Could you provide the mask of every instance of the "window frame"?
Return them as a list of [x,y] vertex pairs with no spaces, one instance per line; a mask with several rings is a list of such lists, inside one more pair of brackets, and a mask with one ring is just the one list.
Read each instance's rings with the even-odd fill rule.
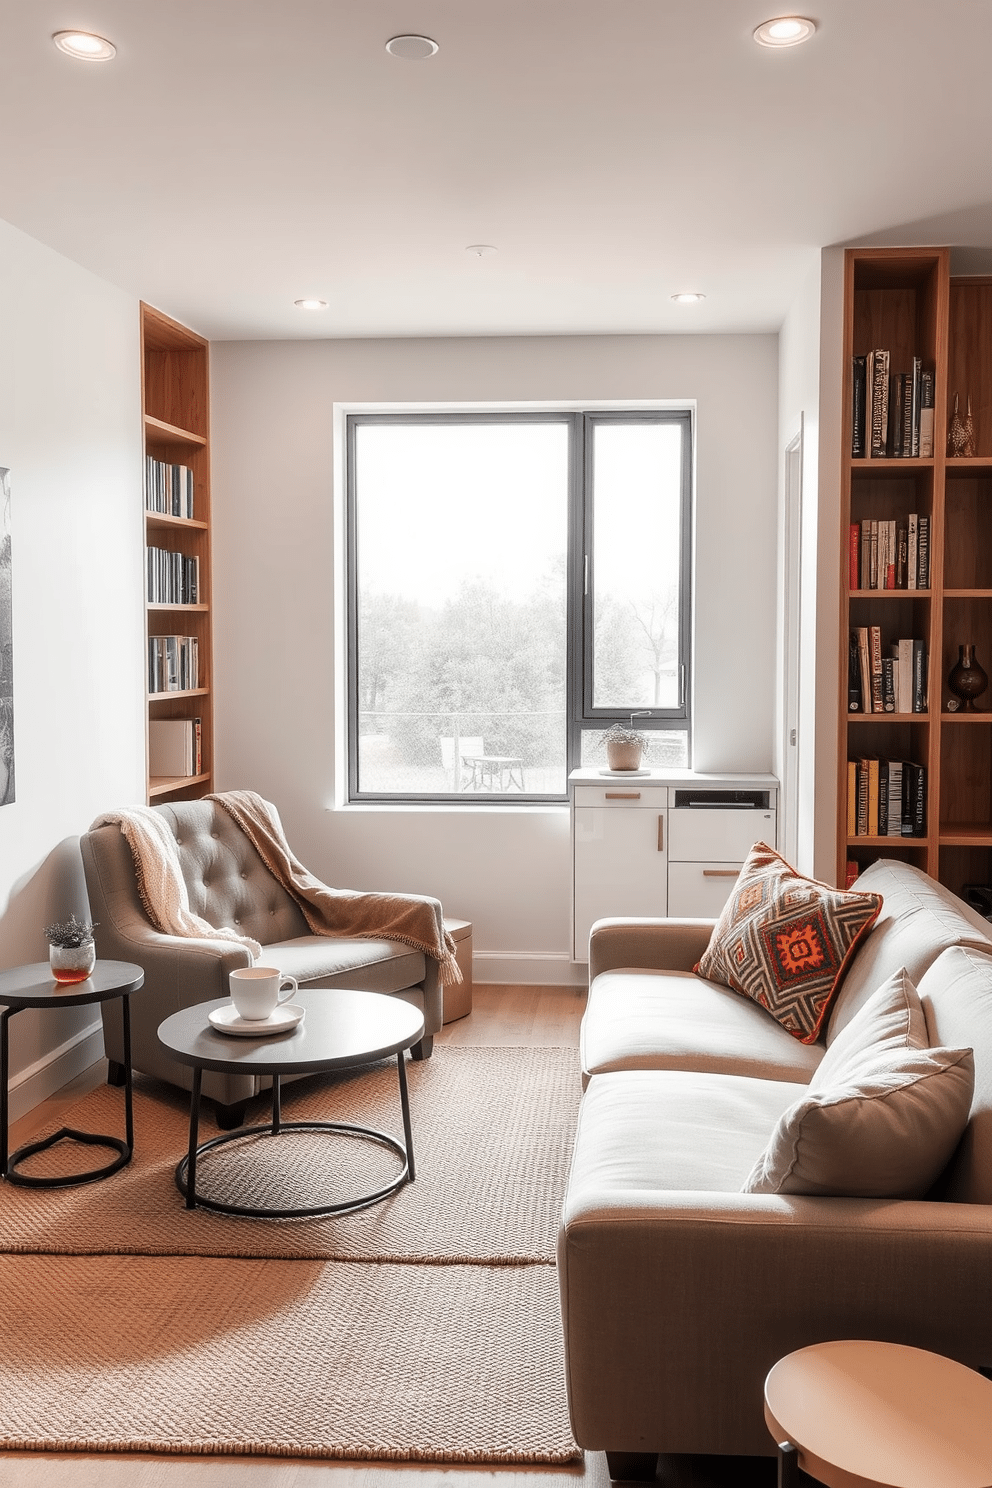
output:
[[[568,776],[580,763],[583,732],[607,730],[613,722],[629,723],[632,711],[593,706],[594,555],[592,548],[594,505],[592,449],[596,426],[603,424],[674,423],[682,427],[678,648],[681,681],[679,704],[668,708],[635,709],[637,727],[645,732],[675,730],[686,733],[690,760],[692,747],[691,686],[693,507],[694,472],[693,407],[684,402],[676,406],[590,408],[551,406],[458,409],[350,410],[345,415],[344,549],[345,553],[345,727],[347,805],[386,807],[525,807],[568,804]],[[357,430],[364,425],[504,424],[509,423],[557,423],[568,427],[566,570],[566,741],[565,789],[560,793],[435,793],[362,791],[359,787],[359,613],[357,519]]]

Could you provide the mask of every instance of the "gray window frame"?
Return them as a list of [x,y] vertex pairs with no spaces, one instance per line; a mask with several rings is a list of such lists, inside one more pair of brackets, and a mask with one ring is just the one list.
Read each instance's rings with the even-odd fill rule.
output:
[[[583,732],[607,730],[613,722],[628,723],[631,711],[593,707],[593,605],[596,557],[592,549],[594,498],[591,457],[595,426],[608,423],[659,422],[679,424],[682,435],[682,484],[680,510],[680,595],[678,643],[681,684],[678,706],[637,710],[636,726],[646,732],[676,730],[687,733],[691,760],[691,684],[693,416],[690,408],[637,408],[594,410],[569,409],[373,412],[350,412],[345,417],[346,468],[345,501],[346,640],[347,772],[348,804],[498,807],[568,803],[567,775],[580,763]],[[358,683],[358,592],[356,434],[361,425],[519,423],[556,423],[568,426],[568,498],[566,636],[566,789],[560,794],[385,793],[358,789],[359,692]]]

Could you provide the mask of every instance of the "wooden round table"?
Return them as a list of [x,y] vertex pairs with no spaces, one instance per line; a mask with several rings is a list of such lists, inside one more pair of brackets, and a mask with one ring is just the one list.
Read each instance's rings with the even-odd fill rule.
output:
[[798,1482],[798,1469],[833,1488],[992,1488],[992,1381],[948,1357],[902,1345],[856,1340],[821,1343],[791,1353],[774,1365],[765,1382],[765,1420],[780,1449],[780,1483]]
[[[412,1137],[404,1053],[424,1035],[424,1019],[419,1009],[397,997],[348,989],[332,988],[299,991],[291,1001],[306,1010],[304,1020],[291,1032],[248,1038],[218,1032],[209,1021],[209,1013],[231,1006],[227,998],[185,1008],[166,1019],[158,1028],[158,1040],[176,1059],[193,1069],[188,1155],[176,1166],[176,1182],[190,1209],[198,1204],[226,1213],[256,1217],[287,1218],[348,1212],[378,1202],[415,1177]],[[276,1137],[291,1130],[328,1130],[375,1142],[394,1150],[403,1163],[398,1173],[388,1184],[360,1198],[308,1207],[270,1208],[225,1203],[196,1193],[197,1162],[205,1153],[253,1134]],[[318,1121],[282,1122],[280,1099],[280,1077],[354,1068],[396,1055],[405,1144],[387,1134],[361,1125]],[[267,1125],[243,1127],[202,1143],[197,1142],[202,1070],[272,1077],[272,1117]]]

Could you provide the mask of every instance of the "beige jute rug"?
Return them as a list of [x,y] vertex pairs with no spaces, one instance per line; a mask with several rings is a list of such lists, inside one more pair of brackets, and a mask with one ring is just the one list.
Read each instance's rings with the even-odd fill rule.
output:
[[[187,1106],[182,1096],[146,1082],[136,1093],[136,1156],[130,1168],[101,1183],[63,1190],[0,1189],[0,1281],[5,1301],[0,1344],[0,1449],[130,1451],[478,1463],[564,1463],[581,1459],[567,1421],[554,1244],[579,1096],[575,1050],[439,1048],[431,1061],[409,1068],[418,1179],[372,1210],[318,1220],[260,1221],[186,1210],[172,1180],[175,1162],[185,1149]],[[291,1180],[319,1193],[365,1182],[396,1157],[345,1138],[306,1133],[269,1142],[248,1139],[208,1175],[218,1194],[249,1184],[256,1201],[270,1202]],[[394,1063],[348,1078],[287,1085],[284,1119],[342,1119],[401,1132]],[[113,1132],[122,1092],[101,1089],[59,1123]],[[80,1157],[61,1145],[37,1163],[70,1165]]]

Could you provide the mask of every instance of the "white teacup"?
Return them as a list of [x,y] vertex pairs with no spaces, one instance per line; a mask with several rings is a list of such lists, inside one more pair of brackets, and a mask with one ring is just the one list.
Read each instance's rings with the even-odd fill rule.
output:
[[298,989],[298,982],[293,976],[284,975],[276,968],[256,966],[232,970],[229,978],[231,998],[240,1017],[248,1021],[260,1021],[268,1018],[278,1006],[287,1001]]

